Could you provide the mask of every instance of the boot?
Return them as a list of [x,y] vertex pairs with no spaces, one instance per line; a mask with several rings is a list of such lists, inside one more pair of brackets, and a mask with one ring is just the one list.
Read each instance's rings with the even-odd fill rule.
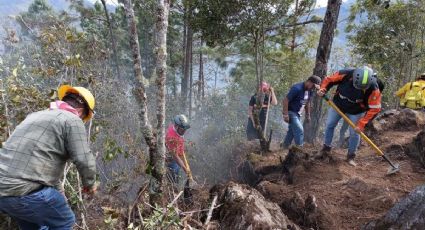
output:
[[316,159],[325,159],[330,157],[330,152],[331,154],[332,147],[328,146],[324,144],[318,155],[317,154]]
[[347,157],[347,163],[352,166],[354,167],[358,166],[357,165],[355,161],[354,162],[355,154],[351,154],[349,153]]

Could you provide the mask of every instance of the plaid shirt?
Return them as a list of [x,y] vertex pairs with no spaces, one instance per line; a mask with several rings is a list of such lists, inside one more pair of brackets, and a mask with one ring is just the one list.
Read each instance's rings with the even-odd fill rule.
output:
[[65,163],[70,160],[75,164],[82,177],[83,186],[90,188],[94,185],[96,176],[95,167],[95,159],[88,146],[86,131],[83,123],[81,119],[73,113],[66,111],[57,109],[34,112],[27,116],[25,120],[17,126],[15,130],[0,150],[0,196],[23,196],[43,186],[51,186],[62,190],[60,182],[63,176]]

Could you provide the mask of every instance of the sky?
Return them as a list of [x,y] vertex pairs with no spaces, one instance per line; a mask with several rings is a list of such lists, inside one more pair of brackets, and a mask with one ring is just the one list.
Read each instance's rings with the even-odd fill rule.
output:
[[[118,5],[118,0],[106,0],[107,4],[114,5]],[[87,0],[94,3],[98,0]]]
[[[327,5],[328,0],[317,0],[316,7],[318,8],[322,7],[326,7]],[[347,0],[342,0],[343,3],[349,1]]]

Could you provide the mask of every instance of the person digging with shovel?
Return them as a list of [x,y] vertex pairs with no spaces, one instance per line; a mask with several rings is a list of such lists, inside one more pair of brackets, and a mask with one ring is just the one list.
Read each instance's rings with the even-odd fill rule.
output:
[[[358,146],[360,142],[360,137],[359,133],[363,132],[365,125],[371,120],[381,111],[381,93],[377,82],[373,77],[373,70],[368,67],[363,67],[361,68],[340,70],[332,75],[325,78],[322,82],[318,95],[322,97],[326,96],[326,94],[333,86],[337,85],[336,95],[333,98],[333,102],[339,110],[349,118],[357,126],[354,128],[350,127],[349,131],[350,133],[347,159],[348,165],[357,166],[354,160]],[[332,141],[335,129],[339,121],[342,117],[336,110],[330,107],[328,111],[328,115],[325,132],[325,138],[323,147],[321,151],[322,156],[330,154]]]
[[166,135],[165,139],[167,151],[168,154],[166,160],[167,166],[169,171],[168,174],[168,178],[172,183],[177,185],[179,182],[179,174],[180,168],[183,169],[189,179],[189,180],[193,180],[189,166],[186,159],[184,145],[185,141],[184,136],[185,133],[190,127],[189,121],[185,115],[181,114],[182,115],[176,115],[173,120],[173,123],[169,125]]

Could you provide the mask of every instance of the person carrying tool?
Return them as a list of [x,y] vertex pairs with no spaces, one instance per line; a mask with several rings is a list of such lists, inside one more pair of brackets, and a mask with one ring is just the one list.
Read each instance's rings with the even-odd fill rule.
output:
[[[344,148],[344,144],[346,139],[345,135],[348,130],[349,125],[348,124],[347,122],[343,121],[340,129],[340,134],[338,143],[338,147],[343,148]],[[378,73],[374,72],[373,78],[374,77],[378,85],[378,87],[381,93],[382,94],[385,88],[385,83],[379,78],[378,77]],[[378,112],[368,123],[365,127],[367,128],[370,124],[371,125],[372,120],[373,120],[378,116]],[[365,108],[365,113],[367,109],[368,108]]]
[[69,161],[73,162],[81,176],[83,185],[83,192],[91,194],[96,191],[96,165],[95,158],[89,148],[85,127],[83,123],[91,119],[94,112],[95,100],[90,91],[82,87],[73,87],[64,84],[58,90],[59,100],[51,103],[49,109],[29,114],[16,128],[0,150],[0,212],[6,213],[14,219],[22,230],[45,229],[56,229],[71,230],[75,222],[75,215],[67,203],[61,183],[63,177],[65,164]]
[[423,109],[425,106],[425,73],[422,73],[414,82],[410,82],[406,84],[395,93],[396,96],[400,98],[400,105],[407,108],[414,109]]
[[185,143],[184,134],[190,127],[189,121],[185,115],[181,114],[182,115],[176,115],[173,120],[173,123],[169,125],[165,138],[165,142],[168,154],[166,160],[169,171],[169,178],[172,183],[179,184],[179,171],[181,167],[189,178],[191,178],[191,174],[189,166],[185,158]]
[[[349,130],[350,134],[347,161],[351,166],[357,166],[354,160],[360,140],[360,136],[359,133],[363,131],[367,123],[375,117],[381,110],[381,94],[376,79],[372,77],[373,75],[373,70],[368,67],[361,67],[363,68],[341,70],[328,77],[325,78],[322,82],[318,95],[323,97],[333,86],[338,85],[334,98],[333,96],[333,102],[353,123],[358,124],[354,130],[351,126]],[[325,137],[323,149],[321,150],[322,154],[329,154],[331,150],[331,146],[335,128],[342,117],[339,113],[332,108],[328,109],[328,115],[325,132]]]
[[301,121],[301,113],[305,108],[305,118],[308,123],[310,120],[310,104],[313,90],[318,88],[321,82],[321,78],[312,74],[305,82],[301,82],[296,84],[292,86],[289,92],[283,101],[283,110],[282,112],[284,121],[288,123],[288,131],[283,143],[282,142],[281,147],[285,149],[289,147],[294,139],[297,146],[303,146],[304,142],[304,134],[303,125]]
[[[261,109],[260,110],[259,118],[260,122],[260,125],[263,131],[265,129],[266,121],[267,114],[269,110],[269,104],[273,105],[277,105],[277,101],[273,87],[272,87],[266,82],[262,82],[260,86],[260,90],[265,94]],[[247,139],[250,140],[259,139],[258,133],[256,128],[255,125],[253,114],[254,109],[257,107],[257,98],[258,96],[256,92],[251,98],[249,103],[248,116],[248,122],[246,131],[247,135]]]

